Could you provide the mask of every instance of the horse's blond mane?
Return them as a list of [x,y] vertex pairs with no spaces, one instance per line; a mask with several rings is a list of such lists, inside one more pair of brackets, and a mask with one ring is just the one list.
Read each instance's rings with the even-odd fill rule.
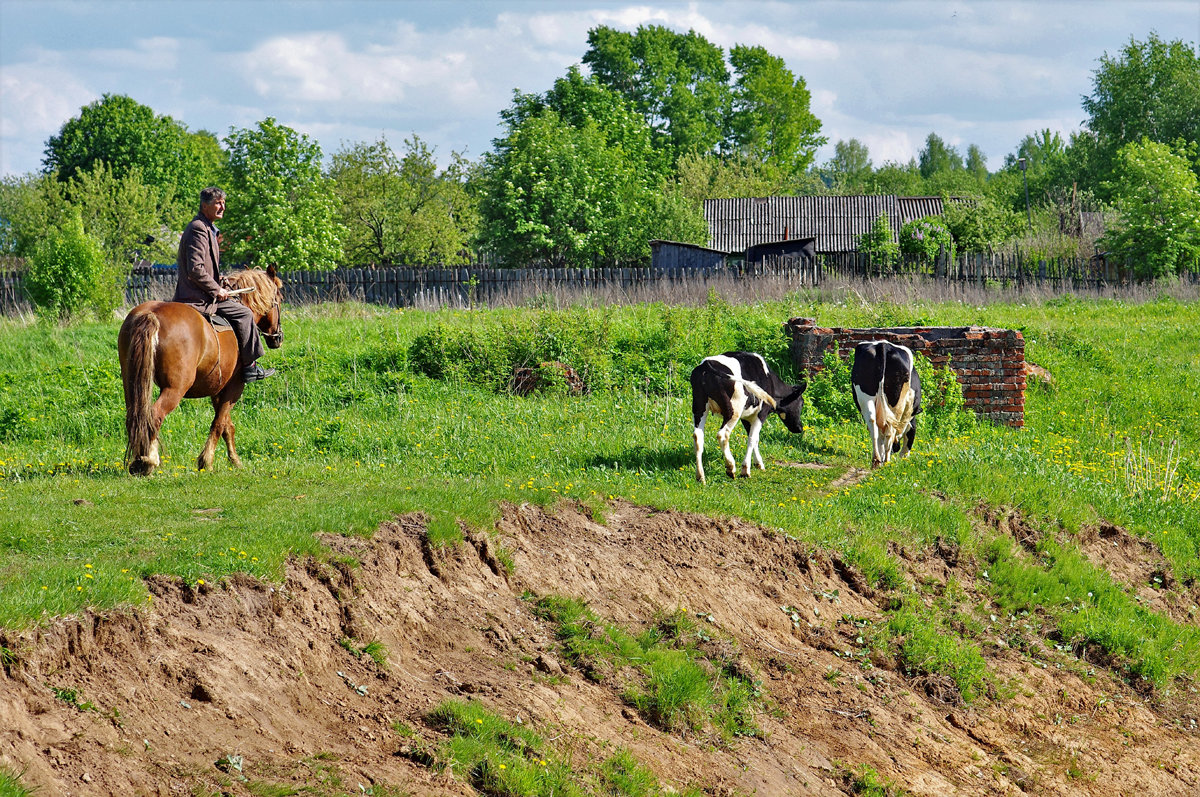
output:
[[275,301],[276,295],[281,293],[282,281],[277,278],[269,277],[265,271],[258,269],[248,269],[233,272],[228,275],[228,281],[234,288],[249,287],[253,286],[255,290],[241,295],[237,297],[256,314],[263,315],[270,310]]

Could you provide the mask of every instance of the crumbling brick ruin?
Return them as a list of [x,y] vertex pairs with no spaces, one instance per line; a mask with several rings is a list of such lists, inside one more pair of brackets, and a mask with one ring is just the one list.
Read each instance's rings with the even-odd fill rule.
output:
[[1020,331],[981,327],[837,328],[818,328],[813,318],[792,318],[785,325],[791,340],[791,354],[794,364],[809,375],[822,368],[826,350],[836,343],[842,358],[849,359],[857,343],[872,340],[888,340],[921,353],[938,368],[949,363],[963,389],[964,403],[984,419],[1018,428],[1024,426],[1024,394],[1026,383],[1024,339]]

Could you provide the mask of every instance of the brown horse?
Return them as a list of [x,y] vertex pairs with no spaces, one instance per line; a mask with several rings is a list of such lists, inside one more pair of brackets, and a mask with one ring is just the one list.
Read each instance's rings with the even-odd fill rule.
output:
[[[197,309],[183,303],[152,301],[137,305],[126,317],[119,332],[118,347],[126,407],[127,450],[125,460],[132,475],[148,475],[161,464],[158,434],[165,417],[185,398],[211,397],[215,414],[205,446],[197,460],[199,470],[210,468],[218,438],[224,438],[230,463],[236,467],[242,465],[235,449],[231,410],[244,391],[237,342],[231,328],[215,329]],[[268,347],[274,349],[282,344],[280,317],[283,285],[272,266],[265,271],[255,269],[236,272],[228,277],[231,288],[251,287],[255,290],[239,296],[252,311],[257,328],[263,333]],[[157,400],[153,400],[152,389],[156,383],[160,389]]]

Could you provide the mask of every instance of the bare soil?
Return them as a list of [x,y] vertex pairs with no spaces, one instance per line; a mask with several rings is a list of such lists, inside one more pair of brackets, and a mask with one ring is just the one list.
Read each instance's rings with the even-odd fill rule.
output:
[[[1057,646],[1033,624],[1018,646],[1012,639],[979,639],[999,689],[966,706],[950,681],[907,675],[891,657],[858,641],[894,597],[877,592],[839,558],[744,522],[654,511],[619,502],[601,524],[576,507],[506,506],[495,535],[466,530],[466,545],[431,550],[420,514],[385,523],[370,539],[327,537],[337,555],[329,561],[295,560],[278,586],[243,578],[197,588],[164,577],[151,582],[152,602],[138,609],[64,619],[37,630],[0,633],[0,643],[15,654],[0,674],[0,760],[42,795],[293,793],[272,783],[319,794],[474,795],[466,780],[425,765],[393,724],[400,721],[436,743],[424,716],[446,698],[476,699],[508,719],[530,725],[582,764],[626,747],[666,784],[716,795],[833,795],[855,793],[850,771],[866,766],[897,788],[915,794],[1200,795],[1200,749],[1196,693],[1185,684],[1169,695],[1140,692],[1107,663]],[[735,642],[741,664],[762,679],[770,707],[757,717],[764,734],[723,745],[703,734],[675,735],[649,725],[611,685],[591,683],[563,659],[552,630],[532,613],[529,594],[580,596],[605,620],[635,629],[681,607]],[[1088,556],[1144,593],[1147,601],[1183,622],[1195,623],[1195,592],[1179,592],[1159,552],[1119,529],[1104,526],[1083,540]],[[980,603],[974,566],[949,548],[898,552],[932,592],[952,577]],[[382,642],[389,655],[383,667],[344,648],[344,639]],[[983,518],[1018,537],[1022,527],[1009,516]]]

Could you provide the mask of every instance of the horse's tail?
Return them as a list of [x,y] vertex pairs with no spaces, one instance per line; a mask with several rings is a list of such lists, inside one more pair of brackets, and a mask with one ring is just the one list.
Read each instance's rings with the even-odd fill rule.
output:
[[127,446],[125,460],[127,466],[149,456],[155,433],[153,418],[153,381],[160,323],[158,318],[151,310],[137,311],[126,320],[123,331],[127,334],[126,360],[122,372],[126,409]]

